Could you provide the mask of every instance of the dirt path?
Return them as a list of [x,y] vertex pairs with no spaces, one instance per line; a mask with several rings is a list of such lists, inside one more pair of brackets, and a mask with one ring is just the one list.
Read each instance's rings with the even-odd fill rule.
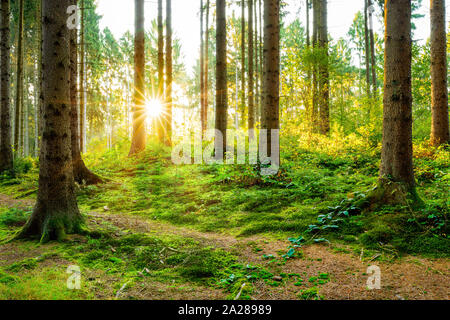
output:
[[[410,256],[403,257],[392,262],[363,261],[356,255],[349,253],[336,252],[334,245],[326,245],[314,244],[302,248],[303,258],[288,260],[285,265],[275,267],[279,273],[296,273],[301,275],[306,284],[311,277],[316,276],[320,273],[329,273],[330,281],[318,287],[319,293],[328,299],[450,299],[450,265],[448,259],[428,259]],[[212,233],[206,233],[138,216],[131,216],[127,214],[98,213],[93,212],[88,215],[90,224],[110,223],[120,229],[142,233],[157,234],[174,234],[195,239],[206,245],[218,247],[230,250],[239,255],[243,262],[254,264],[264,265],[263,255],[271,254],[275,255],[279,252],[287,251],[288,242],[275,240],[257,236],[240,239],[227,235]],[[181,290],[161,285],[157,283],[146,283],[139,288],[139,292],[134,292],[134,296],[150,299],[193,299],[224,298],[224,294],[216,290],[209,290],[202,294],[203,288],[188,287]],[[255,289],[252,295],[252,299],[298,299],[299,290],[312,286],[296,287],[291,280],[283,282],[277,287],[272,287],[262,281],[255,284]],[[366,285],[368,276],[366,272],[369,265],[377,265],[381,271],[381,290],[368,290]],[[33,201],[23,200],[18,201],[0,194],[0,205],[14,206],[29,205]]]

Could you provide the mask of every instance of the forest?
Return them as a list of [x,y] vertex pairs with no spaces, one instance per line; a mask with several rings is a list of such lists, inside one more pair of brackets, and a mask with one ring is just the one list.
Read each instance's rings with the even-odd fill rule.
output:
[[[450,147],[448,94],[450,47],[449,8],[445,0],[98,0],[0,0],[0,300],[445,300],[450,300],[450,227],[449,223]],[[269,309],[254,309],[252,314],[262,314]]]

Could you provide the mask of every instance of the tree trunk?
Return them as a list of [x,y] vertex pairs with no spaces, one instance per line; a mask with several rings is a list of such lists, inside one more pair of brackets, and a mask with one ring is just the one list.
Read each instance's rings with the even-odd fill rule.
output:
[[415,184],[413,171],[412,150],[412,104],[411,81],[411,0],[386,0],[385,53],[384,109],[383,126],[383,138],[380,177],[381,182],[391,180],[405,184],[409,190],[413,189]]
[[280,17],[280,0],[264,0],[264,77],[263,81],[264,95],[264,100],[262,116],[262,129],[267,129],[267,155],[270,157],[277,157],[272,153],[279,152],[279,148],[272,146],[271,130],[280,130],[279,119],[279,96],[280,56],[280,25],[279,21]]
[[16,156],[20,156],[21,152],[20,151],[23,129],[22,131],[23,121],[23,68],[23,43],[24,33],[23,29],[24,17],[24,0],[19,0],[19,25],[18,29],[17,60],[17,71],[16,75],[17,79],[16,84],[15,124],[14,145],[14,149]]
[[210,4],[210,0],[207,0],[206,9],[206,23],[205,46],[205,67],[204,78],[205,76],[204,85],[204,92],[205,96],[204,101],[204,131],[206,131],[208,122],[208,104],[209,96],[208,98],[209,86],[209,24]]
[[204,53],[204,29],[203,31],[204,23],[203,19],[204,15],[204,9],[203,0],[201,0],[200,3],[200,107],[201,125],[202,135],[205,131],[205,114],[204,116],[205,109],[205,105],[204,101],[205,97],[205,82],[204,84],[205,79],[204,74],[205,70]]
[[[158,98],[161,103],[165,101],[164,92],[164,37],[163,14],[163,7],[162,0],[158,0],[158,21],[157,19],[158,27]],[[156,122],[158,133],[159,141],[163,143],[164,135],[164,128],[162,123],[162,119],[165,115],[160,115],[158,120]]]
[[41,242],[63,239],[67,233],[81,232],[82,217],[78,209],[74,188],[71,151],[70,110],[70,80],[69,41],[68,29],[66,24],[67,16],[66,11],[70,0],[43,0],[43,59],[42,63],[43,73],[42,87],[43,103],[43,134],[40,158],[39,188],[35,207],[32,215],[17,238],[40,237]]
[[255,118],[255,122],[260,122],[260,106],[259,108],[260,102],[260,84],[259,61],[260,60],[259,53],[258,23],[257,4],[257,0],[252,0],[254,1],[253,5],[254,9],[254,33],[255,35],[254,46],[255,66],[254,64],[255,82]]
[[0,115],[0,173],[9,172],[11,175],[13,172],[13,153],[11,145],[11,127],[10,82],[10,5],[9,0],[1,0],[1,34],[0,67],[1,80],[0,87],[1,96]]
[[[216,136],[215,143],[215,154],[218,159],[223,159],[226,152],[226,146],[227,138],[226,140],[227,124],[227,107],[228,103],[227,98],[227,62],[226,21],[226,0],[217,0],[216,7],[217,7],[216,12],[216,66],[216,111],[215,128],[221,133],[223,138]],[[223,144],[219,143],[223,141]]]
[[254,42],[253,25],[253,0],[248,0],[248,129],[253,130],[255,126],[255,118],[254,95],[254,54],[253,49],[254,51],[254,45],[253,40]]
[[145,150],[146,138],[145,117],[146,119],[145,106],[145,85],[144,81],[145,75],[145,44],[144,13],[144,0],[135,0],[135,53],[134,57],[135,79],[134,103],[133,114],[133,134],[130,152],[129,153],[130,156],[137,154]]
[[369,36],[368,15],[368,0],[364,0],[364,24],[365,30],[364,28],[365,34],[365,54],[366,76],[366,92],[368,97],[370,97],[371,93],[370,87],[371,88],[370,67],[370,55],[371,57],[370,51]]
[[432,88],[432,114],[431,137],[431,143],[436,146],[450,142],[449,125],[448,99],[447,68],[447,56],[445,24],[445,0],[430,0],[431,27],[431,66]]
[[313,132],[318,132],[319,122],[319,85],[318,64],[317,60],[318,46],[319,48],[318,41],[318,30],[320,15],[320,0],[313,0],[313,44],[315,59],[313,66],[313,81],[312,104],[311,116],[312,122],[312,126]]
[[373,26],[373,11],[372,0],[367,0],[369,5],[368,10],[370,27],[369,30],[370,39],[371,61],[372,78],[373,94],[375,98],[377,95],[377,84],[376,65],[375,44]]
[[165,142],[169,147],[172,143],[172,116],[173,102],[172,98],[173,72],[173,64],[172,31],[172,0],[166,0],[166,28],[167,32],[166,43],[166,101],[165,108],[166,106],[165,116],[166,114],[165,127],[166,137]]
[[328,40],[327,13],[327,0],[320,0],[320,22],[318,28],[319,45],[321,53],[321,61],[319,67],[319,88],[320,110],[320,128],[321,134],[328,134],[330,129],[329,108],[329,83]]
[[[246,77],[245,73],[246,69],[246,54],[245,50],[246,46],[245,41],[246,37],[245,36],[246,31],[245,8],[245,0],[241,0],[241,107],[240,105],[241,110],[240,110],[242,115],[246,114],[245,113],[246,107]],[[244,120],[244,116],[242,116],[242,120]]]
[[80,108],[79,106],[80,113],[79,120],[80,150],[81,152],[85,152],[86,148],[86,133],[85,135],[86,125],[85,121],[86,117],[86,99],[85,76],[86,72],[85,55],[85,9],[85,0],[81,0],[81,28],[80,33],[81,33],[80,56],[80,81],[79,85],[80,89]]
[[[84,184],[89,185],[101,183],[102,179],[87,169],[81,156],[80,147],[78,113],[78,96],[77,87],[78,65],[77,30],[76,28],[72,30],[69,30],[70,43],[70,99],[71,105],[70,118],[71,140],[71,148],[73,172],[74,181],[81,185]],[[77,5],[77,0],[69,0],[71,5]]]

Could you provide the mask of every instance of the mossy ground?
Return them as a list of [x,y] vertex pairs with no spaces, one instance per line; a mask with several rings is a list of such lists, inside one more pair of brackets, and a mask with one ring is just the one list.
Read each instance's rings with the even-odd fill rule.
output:
[[[449,151],[431,149],[423,144],[415,145],[415,168],[419,194],[426,203],[422,209],[413,209],[407,204],[396,206],[381,206],[368,210],[361,210],[354,204],[368,195],[378,180],[379,148],[368,149],[363,139],[336,137],[305,140],[292,137],[282,142],[282,169],[276,177],[261,177],[256,166],[173,166],[168,150],[151,144],[146,152],[135,158],[127,158],[125,142],[113,150],[88,156],[86,164],[98,174],[109,179],[105,184],[79,188],[79,206],[94,232],[88,236],[70,238],[65,242],[41,246],[31,242],[18,242],[2,245],[1,255],[8,256],[8,246],[19,247],[24,256],[10,257],[0,265],[0,298],[43,298],[47,299],[114,298],[119,291],[119,298],[179,298],[177,288],[208,290],[210,297],[233,298],[241,291],[240,298],[265,296],[261,292],[288,285],[295,292],[291,298],[321,299],[320,287],[329,284],[308,281],[305,276],[292,270],[290,277],[286,271],[291,260],[308,260],[299,248],[316,242],[326,244],[334,255],[350,255],[352,259],[386,261],[401,259],[407,254],[447,260],[450,254],[448,217]],[[0,192],[14,198],[29,198],[37,188],[37,165],[31,162],[15,179],[3,178],[0,182]],[[3,203],[0,212],[0,236],[5,239],[19,229],[26,219],[29,209],[8,208]],[[68,291],[61,279],[66,279],[67,263],[78,265],[92,277],[82,291]],[[144,219],[152,225],[172,226],[185,231],[171,234],[169,230],[156,234],[129,224],[126,219]],[[236,240],[231,243],[216,241],[217,236]],[[37,259],[31,254],[36,250],[45,257]],[[318,269],[310,277],[330,272]],[[123,216],[119,223],[106,217]],[[154,297],[142,295],[151,290]],[[215,239],[212,244],[208,242],[208,235]],[[300,235],[298,247],[292,246]],[[158,284],[150,290],[148,283]],[[202,234],[203,239],[196,236],[196,232]],[[54,268],[51,261],[59,261]]]

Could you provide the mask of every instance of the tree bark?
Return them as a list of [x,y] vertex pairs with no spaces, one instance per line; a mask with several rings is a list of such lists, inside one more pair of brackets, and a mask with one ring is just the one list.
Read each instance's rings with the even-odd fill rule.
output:
[[40,237],[42,243],[51,240],[62,240],[67,233],[81,232],[83,220],[78,208],[74,188],[71,148],[70,113],[70,73],[69,50],[69,35],[66,23],[67,17],[66,11],[70,0],[43,0],[43,59],[42,63],[43,73],[42,87],[43,103],[43,134],[40,158],[39,188],[35,208],[30,218],[17,238]]
[[313,132],[319,132],[319,79],[318,68],[317,55],[319,46],[318,41],[318,28],[320,21],[320,0],[313,0],[313,47],[314,51],[315,59],[313,66],[313,82],[312,103],[311,114],[312,126]]
[[206,23],[205,46],[205,65],[204,78],[205,76],[204,85],[204,95],[205,93],[204,102],[204,131],[206,131],[208,122],[208,107],[209,101],[208,103],[209,98],[208,96],[209,88],[209,24],[210,4],[210,0],[207,0],[206,9]]
[[204,84],[205,79],[204,72],[205,72],[204,49],[204,19],[203,21],[204,13],[204,7],[203,0],[201,0],[200,3],[200,107],[201,125],[202,135],[205,131],[205,114],[204,116],[205,110],[205,82]]
[[[216,66],[216,110],[215,129],[222,133],[223,139],[217,136],[216,135],[215,144],[215,149],[216,157],[219,159],[224,157],[226,153],[226,145],[227,141],[226,137],[227,127],[227,109],[228,105],[227,96],[227,53],[226,30],[226,0],[217,0],[216,7]],[[223,145],[219,143],[223,141]]]
[[369,32],[370,40],[370,49],[371,63],[372,79],[373,93],[374,97],[377,97],[377,92],[378,90],[377,85],[376,64],[375,43],[373,27],[373,14],[372,12],[373,8],[372,4],[372,0],[367,0],[368,2],[369,10],[368,15],[369,13],[370,28]]
[[318,28],[318,35],[319,45],[321,53],[321,59],[319,67],[319,86],[320,112],[320,130],[321,134],[328,134],[330,130],[329,107],[329,73],[328,50],[328,40],[327,7],[327,0],[320,0],[320,22]]
[[273,152],[279,152],[279,148],[272,147],[271,130],[280,130],[279,119],[279,96],[280,56],[280,0],[264,0],[264,77],[263,81],[264,95],[264,100],[262,116],[262,129],[267,129],[267,156],[274,157]]
[[431,143],[436,146],[450,142],[449,123],[448,98],[448,93],[447,74],[448,70],[447,65],[447,56],[445,24],[445,0],[430,0],[431,30],[431,66],[432,88],[432,113],[431,136]]
[[[246,30],[245,7],[245,0],[241,0],[241,107],[240,105],[241,110],[240,110],[242,115],[246,114],[245,113],[246,107],[246,77],[245,73],[246,69],[246,49],[245,51],[246,46],[245,41],[246,37],[245,36]],[[244,116],[242,116],[242,120],[244,120]]]
[[165,144],[169,146],[172,144],[172,124],[173,100],[172,96],[173,84],[173,58],[172,35],[172,0],[166,0],[166,30],[167,34],[166,39],[166,85],[165,124],[165,129],[166,134],[165,139]]
[[[158,16],[157,20],[158,26],[158,97],[159,101],[163,102],[165,101],[164,92],[164,36],[163,13],[163,5],[162,0],[158,0]],[[159,141],[163,143],[164,135],[164,128],[162,123],[162,119],[163,115],[160,115],[159,119],[156,123],[158,132]]]
[[368,97],[370,97],[371,93],[371,89],[370,66],[370,55],[371,57],[370,51],[369,36],[368,15],[368,0],[364,0],[364,24],[365,30],[364,28],[365,34],[365,54],[366,76],[366,92]]
[[254,94],[254,45],[253,22],[253,0],[248,0],[248,129],[253,130],[255,126],[255,117]]
[[411,0],[386,0],[385,35],[385,66],[383,130],[383,138],[380,177],[381,182],[390,180],[405,184],[408,189],[413,189],[415,185],[413,169],[412,150],[412,104],[411,81],[411,59],[412,55],[411,46]]
[[23,128],[23,84],[24,80],[23,71],[23,43],[24,33],[23,29],[24,17],[24,0],[19,0],[19,21],[18,32],[17,55],[16,91],[15,112],[15,123],[14,146],[14,151],[16,154],[16,156],[20,156],[21,152],[20,151],[22,138]]
[[0,70],[1,78],[0,89],[1,94],[0,117],[0,173],[8,173],[13,174],[13,156],[11,134],[11,115],[10,92],[10,5],[9,0],[1,0],[1,12],[0,16],[1,20],[1,28],[0,32],[1,39],[0,64],[1,62]]
[[[101,183],[102,179],[90,171],[86,166],[81,156],[80,147],[78,113],[78,92],[77,87],[78,81],[78,61],[77,32],[76,28],[72,30],[69,30],[70,60],[70,99],[71,105],[70,118],[71,140],[72,161],[74,181],[81,185],[83,184],[90,185]],[[71,5],[77,5],[77,0],[69,0]]]
[[129,155],[132,156],[145,150],[146,138],[145,117],[146,119],[145,106],[145,85],[144,81],[145,75],[145,44],[144,13],[144,0],[135,0],[135,53],[134,57],[135,71],[135,83],[133,117],[133,134],[130,152]]
[[86,125],[85,121],[86,117],[86,99],[85,76],[86,72],[85,55],[85,9],[85,0],[81,0],[81,26],[80,35],[81,39],[80,48],[80,81],[79,85],[80,89],[80,106],[79,108],[80,112],[79,121],[80,148],[81,152],[85,152],[86,148],[86,139],[85,141],[86,133],[85,135]]

